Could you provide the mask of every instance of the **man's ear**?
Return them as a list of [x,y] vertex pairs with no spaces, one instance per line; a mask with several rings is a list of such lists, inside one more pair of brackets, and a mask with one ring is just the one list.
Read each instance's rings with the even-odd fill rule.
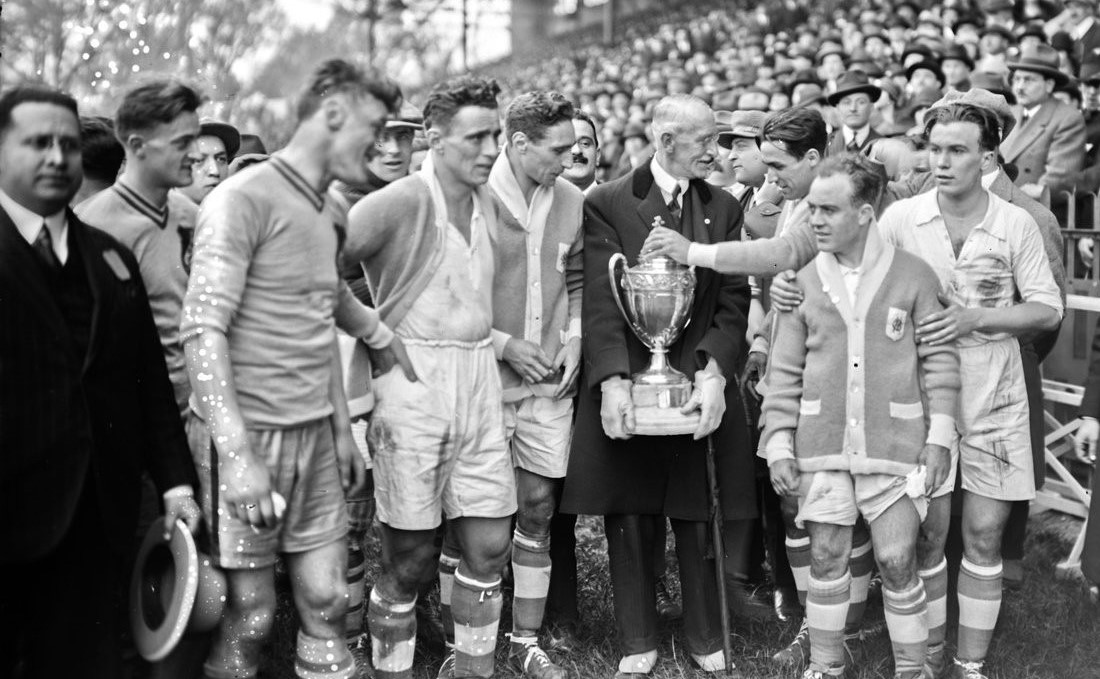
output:
[[425,137],[429,147],[438,151],[441,147],[443,135],[438,127],[433,127],[426,130]]
[[509,144],[520,153],[525,153],[530,140],[524,132],[520,131],[515,131],[509,138]]
[[815,149],[809,149],[804,156],[804,159],[807,159],[810,163],[811,167],[815,167],[822,160],[822,156],[820,152]]
[[874,207],[869,203],[863,203],[860,207],[858,213],[859,222],[861,226],[873,222],[876,216]]
[[340,95],[326,97],[322,103],[321,111],[327,128],[331,131],[336,131],[342,128],[348,117],[348,112],[347,103],[344,96]]
[[127,151],[139,158],[144,156],[144,151],[146,144],[145,138],[141,135],[133,132],[132,134],[128,135],[124,143],[124,146]]

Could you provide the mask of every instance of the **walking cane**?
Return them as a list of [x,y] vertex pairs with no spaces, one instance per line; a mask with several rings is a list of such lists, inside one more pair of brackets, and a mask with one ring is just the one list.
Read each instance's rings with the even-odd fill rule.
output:
[[722,644],[726,672],[731,671],[733,667],[728,604],[724,566],[724,546],[722,536],[723,517],[721,509],[715,459],[713,436],[707,435],[706,468],[710,499],[711,526],[715,560],[715,576],[717,580],[721,621]]

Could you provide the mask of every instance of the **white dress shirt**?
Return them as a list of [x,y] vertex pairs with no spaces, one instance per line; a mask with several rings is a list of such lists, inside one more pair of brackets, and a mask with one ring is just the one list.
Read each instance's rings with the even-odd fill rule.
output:
[[674,177],[660,165],[656,155],[651,162],[651,170],[655,181],[662,194],[663,202],[667,205],[672,199],[673,193],[677,185],[681,188],[677,198],[677,204],[682,207],[683,203],[683,197],[687,192],[689,185],[688,179],[679,179]]
[[56,213],[44,217],[28,209],[17,202],[0,189],[0,206],[9,216],[24,239],[33,246],[39,235],[44,222],[48,229],[52,242],[52,248],[59,261],[63,264],[67,261],[68,253],[68,246],[67,239],[68,227],[64,208]]

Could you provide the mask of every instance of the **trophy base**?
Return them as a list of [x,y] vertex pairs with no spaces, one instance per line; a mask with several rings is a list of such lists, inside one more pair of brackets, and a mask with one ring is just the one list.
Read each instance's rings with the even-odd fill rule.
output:
[[637,435],[650,436],[677,435],[694,434],[699,424],[701,415],[697,410],[685,415],[681,413],[678,408],[663,408],[656,406],[636,406],[634,411],[636,424],[633,433]]
[[686,403],[691,397],[693,385],[679,373],[672,374],[658,373],[654,374],[646,372],[637,374],[632,377],[632,401],[635,407],[647,407],[652,406],[664,409],[673,408],[678,408]]
[[635,408],[635,424],[634,435],[676,435],[691,434],[696,430],[701,417],[698,411],[684,415],[678,409],[689,400],[692,390],[692,383],[685,381],[681,383],[667,384],[645,384],[633,383],[632,388],[632,398]]

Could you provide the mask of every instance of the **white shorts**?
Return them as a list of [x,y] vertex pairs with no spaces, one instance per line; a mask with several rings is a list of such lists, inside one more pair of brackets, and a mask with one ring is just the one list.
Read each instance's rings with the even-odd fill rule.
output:
[[516,489],[512,462],[504,440],[501,388],[496,360],[489,339],[476,343],[405,339],[404,344],[420,381],[409,383],[399,366],[374,380],[376,402],[368,428],[368,439],[374,462],[375,495],[379,521],[391,527],[406,530],[428,530],[439,526],[442,517],[506,518],[516,512]]
[[799,509],[795,519],[796,526],[803,530],[805,521],[844,526],[854,526],[858,517],[862,515],[867,523],[871,523],[897,502],[904,499],[912,502],[922,522],[927,514],[928,499],[918,490],[914,491],[915,497],[908,492],[910,483],[908,477],[885,474],[852,474],[846,471],[830,471],[806,472],[801,474],[798,501]]
[[959,444],[960,472],[964,489],[981,496],[1004,501],[1029,500],[1035,497],[1028,403],[1018,342],[1013,338],[970,347],[959,347],[961,384],[958,424],[961,436]]
[[560,399],[538,396],[528,396],[518,401],[503,404],[505,436],[511,449],[514,466],[547,478],[562,478],[566,475],[573,427],[573,401],[569,398]]

